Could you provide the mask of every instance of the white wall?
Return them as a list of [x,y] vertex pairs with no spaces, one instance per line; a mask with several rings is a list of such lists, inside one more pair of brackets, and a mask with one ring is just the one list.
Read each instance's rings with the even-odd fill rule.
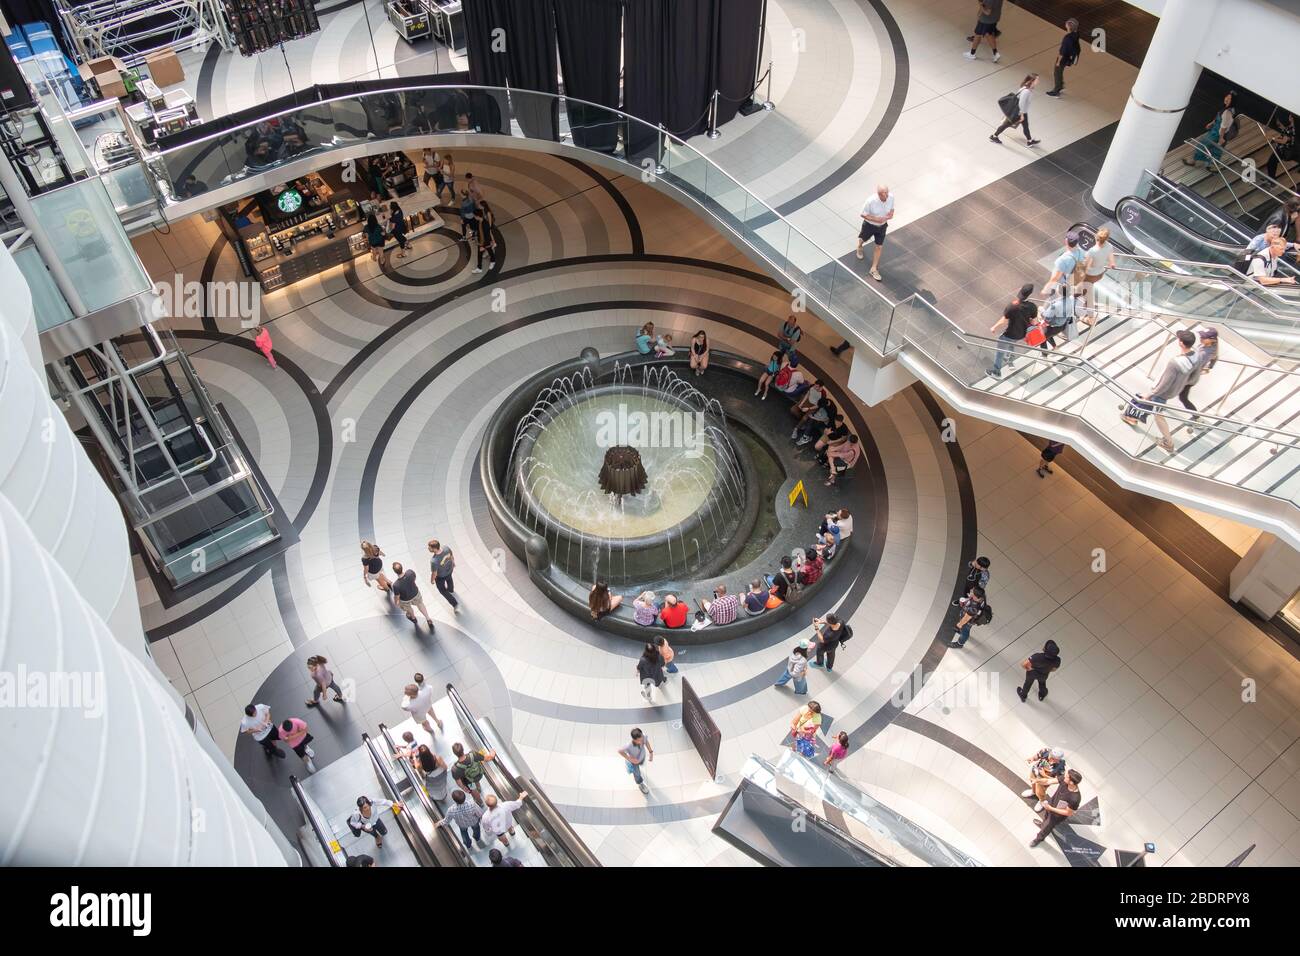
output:
[[[1221,0],[1221,4],[1196,58],[1201,65],[1225,77],[1238,86],[1264,97],[1300,116],[1300,84],[1296,80],[1296,65],[1300,54],[1300,4],[1290,3],[1285,5],[1264,0]],[[1262,122],[1268,117],[1254,117]]]

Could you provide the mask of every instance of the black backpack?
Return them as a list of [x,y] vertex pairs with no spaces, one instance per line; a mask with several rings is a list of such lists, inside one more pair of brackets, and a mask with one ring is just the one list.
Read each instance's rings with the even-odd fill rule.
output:
[[973,623],[980,626],[991,624],[993,620],[993,611],[990,605],[986,603],[979,615]]
[[999,108],[1008,119],[1013,119],[1019,115],[1019,89],[1004,95],[997,100]]
[[853,631],[850,625],[844,623],[842,627],[842,633],[838,640],[838,646],[842,648],[850,640],[853,635]]

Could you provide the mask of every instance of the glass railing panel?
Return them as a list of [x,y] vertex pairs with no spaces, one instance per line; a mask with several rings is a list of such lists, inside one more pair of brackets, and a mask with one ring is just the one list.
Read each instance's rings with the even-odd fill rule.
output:
[[31,293],[38,332],[42,332],[72,320],[74,315],[49,272],[37,248],[30,243],[17,250],[13,257],[24,277]]
[[87,310],[92,312],[149,291],[152,285],[126,234],[105,188],[97,177],[83,180],[59,189],[32,197],[31,204],[40,225],[51,241],[61,252],[60,262]]

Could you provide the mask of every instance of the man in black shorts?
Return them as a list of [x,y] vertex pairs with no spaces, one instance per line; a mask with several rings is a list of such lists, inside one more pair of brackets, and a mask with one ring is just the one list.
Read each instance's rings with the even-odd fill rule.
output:
[[860,215],[863,221],[857,243],[856,255],[858,259],[864,259],[863,244],[869,239],[874,240],[875,245],[870,274],[877,281],[881,281],[882,277],[878,269],[888,224],[894,215],[894,199],[887,185],[881,184],[876,187],[876,193],[866,202]]

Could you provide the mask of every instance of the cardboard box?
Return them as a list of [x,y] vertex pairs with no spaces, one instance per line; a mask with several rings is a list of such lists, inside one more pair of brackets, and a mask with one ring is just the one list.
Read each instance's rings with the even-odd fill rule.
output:
[[145,59],[145,65],[154,83],[161,87],[166,87],[184,81],[185,77],[182,67],[175,53],[170,50],[162,50],[149,54]]
[[[93,59],[79,67],[79,74],[84,78],[92,79],[98,87],[103,98],[126,97],[127,91],[123,75],[126,71],[126,66],[119,58],[111,56]],[[86,77],[87,71],[91,76]]]

